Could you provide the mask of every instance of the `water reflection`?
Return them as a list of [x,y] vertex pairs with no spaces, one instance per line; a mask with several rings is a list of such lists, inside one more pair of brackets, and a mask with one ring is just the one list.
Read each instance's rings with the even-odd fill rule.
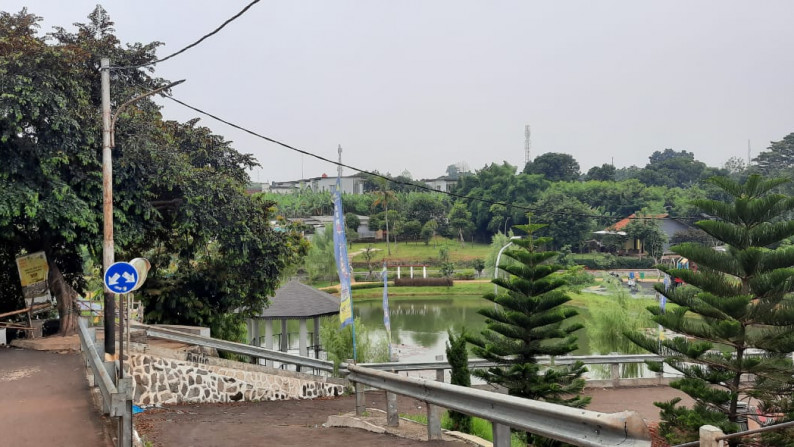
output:
[[[434,361],[436,355],[443,355],[448,337],[447,331],[451,329],[454,333],[458,333],[465,327],[469,333],[477,333],[485,327],[485,318],[477,313],[478,309],[489,305],[488,301],[478,297],[461,296],[448,299],[417,297],[407,300],[394,300],[390,302],[390,317],[392,332],[393,352],[399,356],[400,361],[409,362]],[[374,337],[382,339],[386,337],[383,321],[383,313],[380,300],[355,303],[354,311]],[[573,354],[591,354],[585,329],[576,332],[579,348]],[[587,309],[578,308],[580,314],[573,321],[585,321],[590,317]]]

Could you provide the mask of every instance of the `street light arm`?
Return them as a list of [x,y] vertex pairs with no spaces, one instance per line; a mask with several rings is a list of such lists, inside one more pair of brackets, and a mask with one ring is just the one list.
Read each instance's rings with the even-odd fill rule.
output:
[[185,82],[185,79],[173,82],[166,85],[142,94],[131,99],[120,105],[112,116],[111,121],[111,147],[115,147],[114,135],[115,125],[118,117],[121,112],[126,106],[139,100],[147,97],[161,92],[168,89]]

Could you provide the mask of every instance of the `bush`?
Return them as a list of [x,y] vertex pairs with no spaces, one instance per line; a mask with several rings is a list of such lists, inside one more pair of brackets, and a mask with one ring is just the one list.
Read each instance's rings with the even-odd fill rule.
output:
[[475,279],[475,275],[476,275],[475,271],[471,269],[466,269],[461,271],[453,273],[453,279],[460,280],[470,280]]
[[[321,344],[328,354],[328,359],[334,362],[335,373],[337,373],[339,364],[353,358],[352,329],[350,325],[340,329],[338,316],[332,316],[321,320],[320,336]],[[357,361],[361,363],[366,362],[383,362],[388,361],[388,343],[385,339],[381,340],[373,339],[367,327],[357,317],[355,320],[357,348]]]
[[399,287],[428,287],[439,286],[449,287],[453,286],[453,280],[450,278],[401,278],[394,280],[394,286]]

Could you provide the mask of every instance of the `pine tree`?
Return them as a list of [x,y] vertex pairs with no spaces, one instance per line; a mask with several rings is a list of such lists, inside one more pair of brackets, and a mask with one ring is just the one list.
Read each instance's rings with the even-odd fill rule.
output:
[[[664,312],[658,308],[649,308],[656,323],[679,335],[661,340],[638,333],[625,334],[633,341],[645,349],[665,357],[664,363],[681,373],[682,377],[670,385],[690,395],[696,402],[692,408],[678,406],[680,398],[655,404],[662,409],[660,431],[672,444],[696,440],[699,426],[707,424],[717,426],[727,433],[739,431],[741,418],[740,402],[750,398],[761,399],[761,407],[774,408],[776,402],[784,401],[792,389],[792,365],[786,354],[794,350],[794,304],[787,294],[794,290],[794,246],[778,246],[781,241],[794,235],[794,221],[787,219],[788,213],[794,210],[794,199],[774,192],[775,188],[787,181],[782,179],[767,180],[753,174],[742,185],[726,178],[713,178],[708,181],[719,187],[733,201],[697,200],[692,203],[716,219],[700,221],[695,225],[723,244],[724,252],[698,243],[686,243],[675,246],[671,250],[696,264],[697,270],[661,268],[668,274],[681,279],[687,284],[667,291],[661,286],[656,289],[677,306]],[[653,368],[659,371],[663,365],[657,364]]]
[[[533,238],[533,233],[544,226],[540,223],[514,226],[528,234],[527,238],[512,241],[520,248],[507,250],[503,254],[516,262],[501,265],[500,269],[510,274],[510,278],[497,278],[492,281],[504,290],[498,294],[489,293],[483,297],[497,306],[483,308],[478,312],[486,317],[487,328],[478,336],[470,336],[466,339],[474,345],[473,351],[474,355],[499,364],[486,370],[474,370],[474,374],[491,384],[503,385],[511,395],[581,408],[589,404],[590,398],[581,396],[584,385],[582,374],[587,370],[581,362],[566,366],[542,367],[538,363],[538,357],[547,355],[554,356],[569,354],[577,348],[574,332],[584,326],[568,322],[577,314],[576,310],[563,305],[570,300],[563,288],[565,282],[558,272],[562,267],[550,262],[558,256],[558,252],[541,251],[537,248],[550,242],[550,238]],[[555,443],[529,434],[531,443]]]
[[[451,384],[469,387],[471,383],[470,371],[468,367],[468,354],[466,344],[466,334],[464,328],[458,336],[454,335],[451,330],[448,330],[449,341],[446,346],[446,355],[451,368]],[[455,411],[450,410],[449,415],[452,422],[452,430],[459,431],[465,433],[471,433],[472,426],[472,419],[469,415]]]

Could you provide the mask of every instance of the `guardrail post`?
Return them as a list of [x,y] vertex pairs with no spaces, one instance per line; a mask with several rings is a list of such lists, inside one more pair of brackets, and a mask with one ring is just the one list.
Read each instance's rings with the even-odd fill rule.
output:
[[[438,440],[442,439],[441,424],[441,420],[440,416],[441,412],[441,408],[432,404],[427,404],[427,418],[428,440]],[[436,381],[444,383],[444,369],[436,369]],[[438,361],[444,361],[444,355],[438,355],[434,358]]]
[[431,404],[427,404],[427,418],[428,440],[442,440],[441,424],[440,411],[440,407]]
[[399,415],[398,410],[397,395],[394,393],[386,391],[387,405],[387,425],[391,427],[395,427],[399,426]]
[[511,438],[510,427],[505,425],[494,422],[492,423],[493,447],[509,447],[511,444]]
[[132,417],[132,404],[133,382],[131,376],[118,380],[118,389],[119,393],[124,395],[124,400],[122,413],[119,418],[118,429],[119,427],[119,447],[132,447],[132,434],[133,430]]
[[612,385],[616,388],[619,387],[620,383],[620,364],[618,363],[611,363],[610,365]]
[[366,410],[366,405],[364,391],[364,385],[356,382],[355,385],[356,409],[356,416],[363,416]]
[[709,425],[705,425],[700,427],[699,432],[699,437],[700,447],[720,447],[720,441],[717,440],[718,437],[724,436],[724,434],[719,428]]

